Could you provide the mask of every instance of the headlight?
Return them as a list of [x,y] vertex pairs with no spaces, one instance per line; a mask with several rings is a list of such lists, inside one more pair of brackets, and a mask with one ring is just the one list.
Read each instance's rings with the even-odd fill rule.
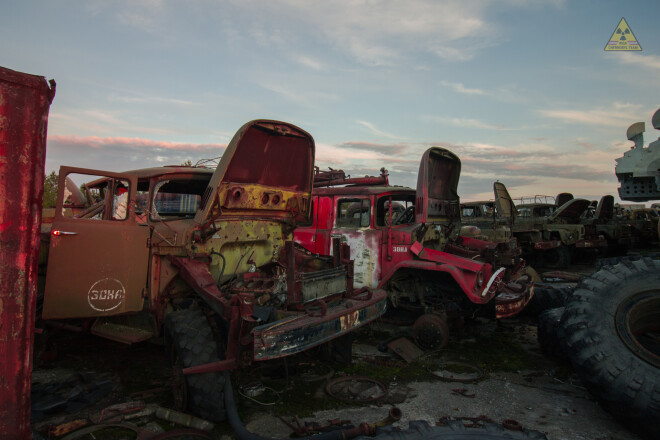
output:
[[476,287],[481,287],[483,284],[483,272],[480,270],[479,270],[476,275]]

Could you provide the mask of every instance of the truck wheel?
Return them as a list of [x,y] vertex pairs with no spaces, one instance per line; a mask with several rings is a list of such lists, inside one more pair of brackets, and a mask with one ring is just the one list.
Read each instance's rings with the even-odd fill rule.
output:
[[565,337],[563,330],[560,326],[560,321],[565,309],[564,307],[559,307],[546,310],[538,316],[537,333],[538,341],[542,352],[549,356],[559,359],[567,359],[563,346]]
[[572,254],[571,250],[568,246],[562,245],[561,246],[548,250],[543,253],[542,262],[545,267],[559,269],[568,267],[571,263],[572,259]]
[[444,426],[430,426],[426,421],[411,421],[407,430],[402,430],[390,426],[378,429],[375,436],[364,436],[356,437],[356,440],[466,440],[547,440],[547,437],[542,433],[538,431],[524,429],[519,424],[516,430],[508,429],[501,425],[490,423],[485,423],[479,427],[466,427],[461,420],[448,420]]
[[565,348],[574,368],[584,384],[606,410],[619,419],[632,430],[654,439],[660,438],[660,370],[660,261],[647,258],[636,260],[624,260],[618,264],[605,266],[590,277],[582,280],[566,307],[561,324],[566,335]]
[[432,313],[426,313],[419,317],[415,322],[413,326],[413,332],[414,338],[418,346],[425,350],[428,350],[444,348],[449,342],[449,328],[445,317]]
[[225,420],[224,395],[224,377],[221,372],[184,375],[181,369],[222,360],[218,352],[218,345],[211,327],[202,310],[198,309],[186,309],[173,312],[166,316],[164,326],[165,337],[170,344],[171,361],[173,373],[173,381],[174,401],[176,409],[183,411],[189,411],[209,421],[217,422]]

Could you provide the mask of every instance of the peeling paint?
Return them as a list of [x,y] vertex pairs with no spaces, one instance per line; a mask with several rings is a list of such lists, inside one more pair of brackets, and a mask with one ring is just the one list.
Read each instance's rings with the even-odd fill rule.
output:
[[0,421],[0,435],[4,438],[31,438],[29,421],[30,413],[29,403],[31,375],[31,358],[30,354],[35,312],[34,307],[36,294],[39,233],[45,158],[46,130],[46,117],[54,92],[44,78],[13,71],[0,67],[0,161],[3,171],[0,176],[0,240],[4,245],[0,256],[0,323],[2,330],[0,340]]

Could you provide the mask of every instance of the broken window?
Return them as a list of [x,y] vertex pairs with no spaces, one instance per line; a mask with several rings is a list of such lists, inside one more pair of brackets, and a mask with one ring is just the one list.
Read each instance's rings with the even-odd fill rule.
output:
[[202,195],[208,184],[210,176],[206,178],[172,178],[158,182],[154,187],[153,192],[151,210],[151,218],[155,220],[160,220],[187,217],[193,217],[196,213],[200,206]]
[[129,205],[128,201],[130,186],[129,181],[124,179],[75,173],[71,173],[66,178],[66,184],[64,190],[62,209],[62,215],[82,219],[122,221],[128,219]]
[[[379,198],[376,205],[376,226],[387,226],[391,224],[408,224],[414,222],[414,208],[415,194],[400,194],[398,195],[388,195]],[[390,203],[392,208],[390,217]]]
[[337,205],[337,216],[336,227],[352,227],[354,228],[365,227],[370,227],[370,217],[371,213],[370,206],[370,200],[366,199],[340,199]]

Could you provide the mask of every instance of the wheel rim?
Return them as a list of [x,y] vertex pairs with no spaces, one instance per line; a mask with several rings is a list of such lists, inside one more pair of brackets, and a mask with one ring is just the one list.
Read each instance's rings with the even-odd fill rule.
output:
[[415,340],[421,348],[427,350],[446,347],[449,339],[449,329],[445,319],[442,317],[435,314],[424,314],[416,320],[413,326],[413,332]]
[[619,305],[615,317],[616,326],[619,336],[626,345],[635,355],[656,367],[660,368],[660,290],[650,290],[628,297]]

